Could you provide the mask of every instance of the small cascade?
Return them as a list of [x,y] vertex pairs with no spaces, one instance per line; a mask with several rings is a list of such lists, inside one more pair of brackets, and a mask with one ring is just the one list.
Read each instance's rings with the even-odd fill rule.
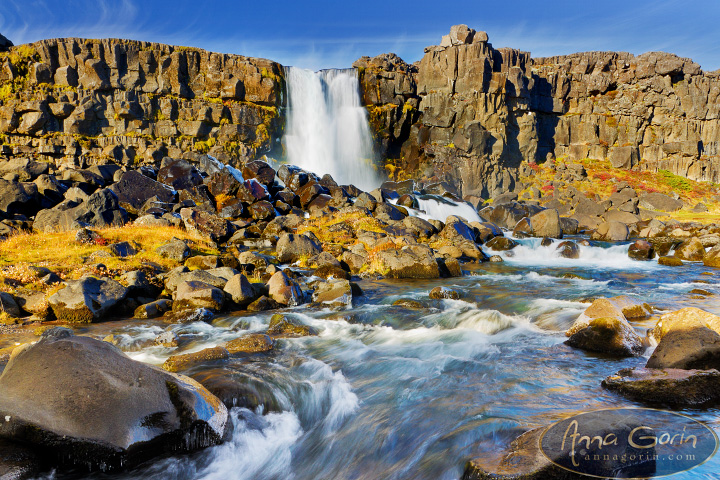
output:
[[313,71],[292,67],[285,67],[288,93],[288,108],[285,142],[288,162],[320,175],[329,174],[340,184],[353,184],[364,190],[371,190],[381,184],[373,163],[373,146],[365,108],[360,103],[359,84],[356,69],[350,69]]
[[464,202],[456,202],[441,196],[435,195],[417,195],[419,211],[416,216],[426,219],[433,219],[445,222],[446,218],[452,215],[465,218],[469,222],[477,221],[481,222],[483,221],[475,209],[470,205]]

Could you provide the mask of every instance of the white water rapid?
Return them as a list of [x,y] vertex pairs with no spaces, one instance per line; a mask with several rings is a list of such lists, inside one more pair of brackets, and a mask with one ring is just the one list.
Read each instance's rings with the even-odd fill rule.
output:
[[287,129],[285,135],[287,162],[320,175],[329,174],[340,184],[351,184],[368,191],[378,187],[381,182],[373,166],[373,146],[365,108],[361,105],[357,73],[355,69],[313,71],[292,67],[285,67],[288,93]]

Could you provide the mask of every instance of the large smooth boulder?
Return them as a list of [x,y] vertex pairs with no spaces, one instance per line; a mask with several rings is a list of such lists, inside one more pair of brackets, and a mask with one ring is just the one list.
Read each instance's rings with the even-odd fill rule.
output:
[[227,296],[236,304],[241,307],[245,307],[261,296],[257,289],[253,287],[253,286],[243,274],[236,274],[226,284],[223,289]]
[[126,298],[128,289],[115,280],[103,277],[99,278],[88,276],[78,280],[68,281],[66,286],[49,297],[48,302],[59,321],[70,323],[89,323],[100,320],[115,306]]
[[186,377],[168,373],[158,368],[132,360],[111,344],[88,337],[74,337],[69,330],[56,328],[46,332],[36,344],[16,348],[0,379],[0,436],[39,447],[59,461],[80,467],[106,470],[131,466],[154,456],[193,450],[219,443],[223,437],[229,414],[224,405],[197,382]]
[[713,370],[650,369],[646,368],[628,368],[620,370],[617,374],[608,377],[602,381],[602,386],[632,400],[652,405],[668,406],[675,408],[688,408],[708,407],[720,404],[720,372]]
[[609,222],[605,222],[599,225],[595,232],[592,232],[591,239],[611,242],[626,241],[629,236],[629,228],[623,223],[615,221],[611,221]]
[[436,261],[431,248],[423,245],[411,245],[396,249],[388,249],[379,251],[370,257],[370,261],[371,265],[375,271],[389,278],[439,278],[440,274],[439,267]]
[[537,237],[558,238],[562,238],[563,234],[559,213],[556,209],[546,209],[530,217],[530,223],[533,236]]
[[658,368],[697,369],[701,370],[720,369],[720,334],[705,326],[685,330],[673,330],[664,335],[645,366],[648,368]]
[[597,299],[578,318],[566,333],[569,338],[565,343],[575,348],[617,356],[636,356],[642,354],[645,349],[642,340],[629,323],[627,318],[640,318],[649,314],[649,307],[624,296],[607,299]]
[[117,195],[120,206],[131,213],[137,214],[146,202],[151,198],[155,197],[154,201],[158,203],[157,207],[168,209],[168,204],[175,203],[177,195],[175,191],[170,187],[162,183],[156,181],[137,171],[131,170],[123,174],[118,182],[112,185],[110,189]]
[[347,279],[341,278],[334,278],[326,282],[319,282],[316,286],[312,296],[312,302],[329,304],[335,306],[352,306],[353,300],[353,289],[351,284]]
[[308,259],[321,253],[322,248],[316,241],[305,235],[301,235],[285,233],[279,237],[276,247],[277,258],[281,263],[295,262],[302,258]]

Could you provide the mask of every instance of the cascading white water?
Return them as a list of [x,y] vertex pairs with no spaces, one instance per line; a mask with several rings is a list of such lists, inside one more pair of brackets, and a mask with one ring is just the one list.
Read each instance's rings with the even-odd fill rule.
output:
[[285,141],[288,163],[296,165],[319,175],[330,174],[339,184],[353,184],[364,190],[371,190],[379,186],[380,180],[373,166],[373,146],[365,108],[361,105],[357,73],[355,69],[313,71],[287,66],[285,70],[288,92],[288,108]]

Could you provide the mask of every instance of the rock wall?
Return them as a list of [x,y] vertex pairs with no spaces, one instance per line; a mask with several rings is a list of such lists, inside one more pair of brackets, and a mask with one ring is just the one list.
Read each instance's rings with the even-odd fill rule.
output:
[[229,163],[243,162],[271,151],[284,126],[280,111],[283,100],[284,82],[282,66],[269,60],[213,53],[198,49],[116,39],[88,40],[71,38],[47,40],[21,46],[10,46],[0,54],[0,158],[29,156],[61,165],[82,167],[112,161],[126,166],[157,162],[164,156],[179,157],[190,152],[210,153]]
[[463,25],[453,27],[440,45],[426,48],[422,61],[410,66],[392,54],[373,58],[363,57],[354,64],[360,69],[365,101],[376,129],[380,154],[391,158],[389,171],[397,177],[420,176],[429,181],[451,181],[460,187],[464,196],[490,197],[516,187],[518,173],[529,174],[527,163],[544,161],[548,156],[601,159],[609,158],[614,167],[669,171],[696,180],[720,182],[720,124],[719,119],[720,72],[705,73],[691,60],[656,52],[635,56],[628,53],[591,52],[555,57],[533,59],[527,52],[507,48],[493,49],[485,32],[477,32]]

